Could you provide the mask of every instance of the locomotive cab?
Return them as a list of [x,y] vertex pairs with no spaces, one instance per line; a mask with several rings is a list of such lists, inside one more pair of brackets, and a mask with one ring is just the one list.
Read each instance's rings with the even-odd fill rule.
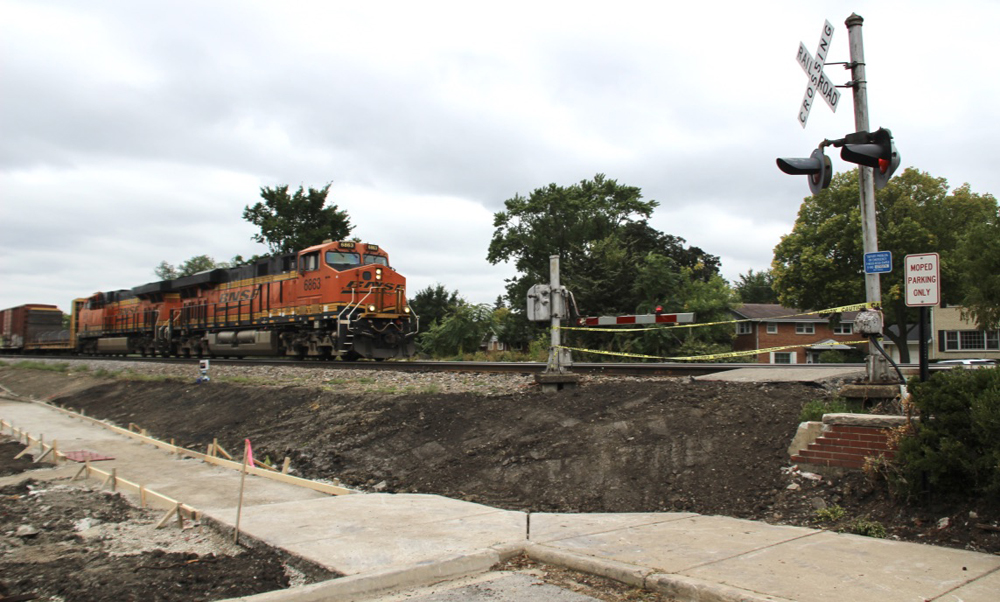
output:
[[[411,320],[405,297],[405,279],[390,267],[388,255],[378,245],[349,241],[326,241],[322,244],[308,248],[299,253],[298,262],[300,300],[322,307],[322,318],[314,324],[317,329],[332,328],[328,351],[326,343],[301,345],[302,337],[292,346],[299,354],[340,355],[348,359],[363,357],[378,359],[413,355],[414,350],[415,320]],[[330,307],[336,308],[331,316]]]

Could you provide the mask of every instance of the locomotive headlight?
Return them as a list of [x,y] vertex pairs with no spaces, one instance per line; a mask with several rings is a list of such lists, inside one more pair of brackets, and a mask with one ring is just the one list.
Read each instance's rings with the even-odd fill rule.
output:
[[375,275],[377,281],[382,279],[382,269],[378,267],[375,271]]
[[368,307],[368,311],[371,312],[375,312],[376,310],[376,306],[374,305],[369,305]]
[[405,307],[403,311],[405,312],[403,313],[409,314],[411,310],[410,309],[409,307]]

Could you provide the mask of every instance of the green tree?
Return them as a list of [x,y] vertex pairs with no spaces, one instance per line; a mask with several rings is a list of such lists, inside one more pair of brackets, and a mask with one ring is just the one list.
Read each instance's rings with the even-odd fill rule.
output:
[[971,225],[968,232],[959,245],[956,255],[958,266],[962,280],[964,293],[962,304],[966,309],[967,314],[977,322],[979,329],[988,330],[1000,329],[1000,218],[995,214],[983,222]]
[[[694,311],[684,308],[693,294],[700,293],[699,283],[709,290],[723,293],[719,301],[726,307],[733,294],[718,274],[719,259],[697,247],[685,247],[685,239],[660,232],[647,223],[658,202],[642,200],[640,188],[622,185],[599,174],[592,179],[565,188],[554,184],[536,190],[527,198],[517,195],[505,202],[505,211],[495,213],[495,230],[487,258],[492,263],[512,261],[520,274],[507,285],[507,298],[512,308],[524,307],[529,286],[549,281],[549,255],[560,255],[560,280],[573,294],[580,312],[587,315],[616,315],[651,312],[659,305],[667,312]],[[678,350],[689,341],[700,341],[709,346],[717,344],[712,333],[664,329],[635,335],[567,331],[565,339],[569,346],[661,356]],[[532,340],[539,327],[533,327],[517,312],[521,324],[508,324],[519,342]]]
[[534,190],[527,198],[517,195],[505,201],[505,210],[494,215],[494,234],[490,244],[487,259],[494,264],[510,260],[520,274],[507,284],[507,299],[512,307],[524,307],[529,286],[549,281],[549,256],[560,255],[560,279],[574,294],[581,311],[589,314],[633,313],[640,302],[634,287],[641,266],[651,255],[672,259],[676,271],[689,266],[692,275],[706,280],[718,273],[719,259],[695,247],[684,247],[684,239],[662,233],[649,226],[647,221],[658,204],[655,200],[643,201],[640,188],[623,185],[598,173],[594,178],[566,187],[554,184]]
[[434,324],[440,324],[446,316],[454,311],[462,302],[457,290],[450,292],[440,283],[433,287],[429,286],[419,291],[407,302],[410,309],[418,316],[422,330],[427,330]]
[[[902,279],[904,257],[908,254],[938,252],[941,258],[942,302],[957,304],[963,300],[956,253],[961,238],[976,224],[982,223],[997,213],[997,201],[992,196],[972,193],[966,184],[949,193],[947,181],[909,167],[876,194],[876,218],[879,248],[893,252],[893,271],[880,278],[885,325],[884,333],[897,345],[903,362],[909,362],[908,347],[905,343],[906,331],[916,320],[916,312],[906,307]],[[776,247],[772,266],[775,290],[781,303],[789,307],[816,309],[865,301],[865,287],[857,170],[835,175],[830,188],[804,200],[792,232],[782,238]]]
[[774,277],[771,270],[756,272],[751,268],[746,274],[741,274],[738,281],[734,283],[733,287],[742,303],[778,303],[778,297],[773,288]]
[[488,304],[473,305],[461,302],[439,323],[435,323],[417,338],[423,350],[435,357],[449,357],[477,351],[495,325],[493,308]]
[[267,244],[271,253],[283,253],[294,252],[319,243],[326,239],[345,240],[353,229],[346,210],[338,210],[337,205],[326,206],[327,197],[331,183],[320,189],[309,188],[307,192],[301,187],[291,195],[287,185],[275,187],[263,187],[259,190],[264,201],[244,208],[243,219],[258,227],[261,231],[252,237],[255,241]]
[[219,268],[231,267],[231,264],[227,262],[218,262],[206,255],[197,255],[188,259],[176,267],[164,260],[154,269],[154,273],[160,280],[170,280],[195,274],[204,271]]

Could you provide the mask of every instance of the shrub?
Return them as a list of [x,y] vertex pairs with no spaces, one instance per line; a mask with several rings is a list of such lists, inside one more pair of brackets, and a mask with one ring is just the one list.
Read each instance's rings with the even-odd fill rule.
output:
[[856,518],[849,526],[850,532],[859,535],[876,538],[884,538],[888,535],[885,527],[880,522],[867,519],[868,518]]
[[816,519],[819,522],[829,522],[831,523],[836,522],[843,518],[846,514],[846,510],[838,505],[835,505],[820,509],[815,511]]
[[911,497],[926,494],[941,496],[966,492],[981,495],[1000,495],[1000,368],[968,370],[954,370],[934,374],[927,382],[911,385],[911,400],[921,417],[909,436],[901,438],[894,462],[896,471],[892,473],[890,482],[895,492]]
[[820,353],[818,359],[819,363],[864,363],[864,353],[856,349],[849,351],[828,350]]

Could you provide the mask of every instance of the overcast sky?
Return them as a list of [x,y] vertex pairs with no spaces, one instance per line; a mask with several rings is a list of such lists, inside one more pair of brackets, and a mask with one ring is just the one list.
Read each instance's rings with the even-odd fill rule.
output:
[[[486,262],[493,216],[508,198],[553,183],[567,186],[601,172],[659,202],[651,225],[721,257],[724,277],[768,268],[776,242],[789,231],[808,189],[804,178],[784,175],[774,165],[777,156],[807,156],[821,140],[855,131],[851,92],[845,89],[836,115],[822,102],[814,107],[805,130],[795,120],[807,79],[795,59],[800,42],[814,53],[825,19],[835,27],[828,63],[850,59],[845,19],[854,11],[863,17],[871,128],[891,127],[905,167],[912,166],[977,192],[1000,194],[1000,79],[993,60],[1000,2],[654,2],[477,2],[19,1],[0,0],[0,308],[32,302],[57,304],[66,311],[72,298],[151,282],[161,259],[176,264],[201,253],[222,260],[265,251],[250,238],[256,229],[241,219],[243,207],[258,202],[261,186],[321,187],[331,181],[329,201],[348,211],[360,239],[385,246],[396,269],[408,277],[410,293],[439,282],[473,302],[493,302],[514,270]],[[841,65],[827,65],[826,74],[838,85],[851,78]],[[836,172],[854,167],[832,156]]]

